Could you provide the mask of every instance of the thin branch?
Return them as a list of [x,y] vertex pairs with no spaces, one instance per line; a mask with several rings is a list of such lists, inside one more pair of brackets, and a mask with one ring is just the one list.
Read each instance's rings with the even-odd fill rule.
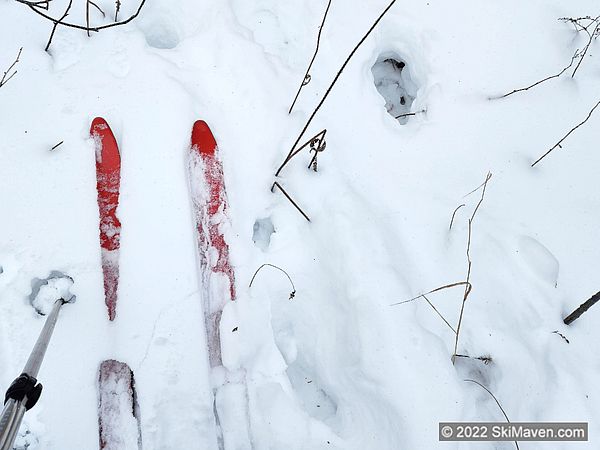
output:
[[115,7],[115,11],[114,22],[117,22],[118,20],[118,15],[120,11],[121,3],[121,1],[120,0],[116,0]]
[[289,109],[288,114],[291,114],[293,108],[298,98],[303,87],[308,84],[311,80],[310,70],[311,70],[313,63],[316,58],[319,48],[321,35],[325,22],[328,13],[331,5],[331,0],[329,0],[327,7],[324,14],[322,22],[319,28],[317,39],[316,47],[312,58],[309,64],[303,79],[300,85],[296,95]]
[[556,148],[558,147],[562,148],[561,143],[565,140],[577,129],[588,121],[598,106],[600,106],[600,99],[590,111],[585,119],[580,123],[574,127],[564,136],[551,148],[534,162],[531,166],[532,168],[537,164]]
[[451,222],[450,220],[449,230],[451,230],[454,220],[456,214],[458,210],[462,207],[466,206],[465,204],[461,204],[455,209],[452,215]]
[[556,334],[560,336],[567,344],[570,344],[570,342],[568,338],[557,330],[556,330],[552,332],[552,334]]
[[291,278],[287,272],[281,268],[275,265],[269,263],[265,263],[260,266],[255,272],[249,284],[249,288],[251,288],[255,278],[261,269],[266,266],[274,268],[280,271],[285,274],[289,281],[292,286],[292,291],[290,294],[289,298],[290,300],[294,298],[296,293],[296,289],[293,282]]
[[271,188],[271,192],[274,192],[274,188],[276,185],[279,189],[284,195],[292,204],[302,215],[308,222],[311,222],[311,220],[297,204],[289,195],[278,182],[274,182]]
[[425,113],[427,111],[424,109],[419,111],[414,112],[401,114],[397,116],[395,116],[395,119],[399,119],[405,117],[418,115],[417,114]]
[[[487,185],[492,176],[491,172],[488,172],[484,183],[481,197],[472,214],[468,222],[468,236],[466,253],[467,259],[467,270],[466,281],[470,286],[470,281],[472,262],[470,253],[472,233],[472,225],[475,217],[484,199],[486,191]],[[471,288],[465,288],[458,323],[456,329],[457,330],[452,361],[454,363],[458,348],[460,330],[461,328],[464,312],[466,302],[471,291]]]
[[419,295],[410,299],[391,304],[388,306],[394,306],[411,302],[416,300],[427,295],[446,289],[459,286],[466,286],[470,292],[471,286],[470,282],[462,281],[442,286],[429,291],[423,294],[419,294]]
[[15,59],[8,69],[5,71],[1,79],[0,80],[0,88],[6,84],[17,72],[17,70],[16,70],[11,74],[10,75],[11,70],[13,70],[16,65],[16,64],[20,62],[19,58],[20,58],[23,48],[24,47],[21,47]]
[[104,19],[106,16],[106,14],[104,12],[97,4],[90,0],[88,0],[88,3],[95,7],[102,15]]
[[571,68],[574,62],[577,58],[581,56],[578,48],[573,55],[570,62],[568,66],[564,67],[561,71],[554,75],[549,76],[530,85],[526,87],[522,88],[516,89],[508,93],[498,97],[491,97],[488,99],[492,100],[505,98],[515,93],[519,92],[526,91],[547,81],[559,77],[570,68]]
[[32,5],[25,0],[14,0],[17,2],[26,5],[33,11],[37,14],[54,23],[60,25],[85,31],[91,31],[98,32],[105,29],[123,25],[127,24],[136,18],[137,18],[146,2],[146,0],[142,0],[135,13],[125,20],[95,27],[86,26],[65,22],[61,20],[54,18],[40,11],[39,7]]
[[590,33],[586,26],[584,29],[589,36],[589,39],[585,47],[581,57],[571,76],[573,79],[575,75],[588,51],[593,39],[597,36],[600,25],[600,21],[597,21],[600,17],[599,15],[595,20],[597,23],[592,33]]
[[592,297],[582,304],[574,311],[562,321],[567,325],[569,325],[576,320],[589,309],[600,300],[600,292],[598,292],[592,296]]
[[[52,31],[49,37],[49,39],[45,48],[45,51],[48,52],[55,33],[58,26],[58,22],[55,22]],[[61,21],[65,19],[68,15],[69,12],[72,5],[72,0],[70,0],[68,5],[65,11],[60,20]]]
[[488,365],[492,363],[493,361],[492,357],[488,355],[479,356],[475,357],[467,355],[460,354],[456,354],[455,357],[460,358],[473,359],[481,361],[484,365]]
[[372,25],[368,31],[354,48],[348,56],[325,93],[323,97],[311,115],[301,131],[281,166],[276,171],[275,176],[279,176],[281,171],[289,161],[296,147],[312,122],[317,113],[325,101],[344,70],[358,49],[363,43],[394,4],[397,0],[392,0],[389,4]]
[[57,148],[64,143],[64,141],[60,141],[60,142],[53,146],[50,150],[51,151],[55,150]]
[[425,295],[421,295],[433,309],[438,315],[455,334],[456,334],[456,331],[445,318],[429,300]]
[[[481,387],[490,394],[490,395],[495,401],[505,418],[507,422],[508,423],[512,423],[511,422],[503,407],[493,393],[486,387],[482,384],[477,381],[470,379],[466,379],[463,381],[474,383],[480,386]],[[517,441],[515,440],[514,442],[517,449],[518,450],[519,450],[519,446]]]

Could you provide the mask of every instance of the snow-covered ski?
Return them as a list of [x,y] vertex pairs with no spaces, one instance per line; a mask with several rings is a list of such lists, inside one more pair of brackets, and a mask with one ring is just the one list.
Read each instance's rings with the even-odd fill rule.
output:
[[90,130],[90,134],[95,144],[98,203],[100,216],[100,223],[99,228],[105,297],[105,302],[108,309],[108,316],[111,321],[115,319],[116,313],[117,293],[119,277],[119,261],[120,235],[121,225],[116,213],[119,201],[120,173],[121,162],[120,155],[116,140],[107,122],[102,118],[97,117],[93,120]]
[[99,367],[98,385],[99,389],[99,403],[98,407],[100,450],[142,450],[141,428],[135,388],[135,382],[133,372],[127,364],[116,360],[104,360]]
[[227,202],[222,165],[219,158],[216,140],[206,122],[199,120],[194,123],[192,132],[189,159],[189,179],[197,242],[201,284],[204,291],[204,311],[210,367],[216,367],[222,365],[219,329],[219,323],[223,308],[228,301],[235,300],[235,286],[234,273],[229,258],[229,248],[223,233],[223,228],[227,222]]

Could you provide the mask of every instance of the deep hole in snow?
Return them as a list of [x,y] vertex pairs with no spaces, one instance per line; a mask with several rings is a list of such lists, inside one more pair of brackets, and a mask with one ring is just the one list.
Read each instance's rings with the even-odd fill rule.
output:
[[254,224],[253,229],[253,240],[256,246],[260,248],[261,250],[266,251],[270,244],[271,236],[275,231],[274,226],[270,217],[266,217],[268,218],[257,219]]
[[411,108],[416,95],[417,89],[415,84],[410,75],[406,62],[397,55],[386,54],[380,56],[371,69],[374,78],[374,82],[377,90],[386,101],[385,107],[388,113],[398,120],[399,124],[406,124],[411,116],[401,116],[412,112]]

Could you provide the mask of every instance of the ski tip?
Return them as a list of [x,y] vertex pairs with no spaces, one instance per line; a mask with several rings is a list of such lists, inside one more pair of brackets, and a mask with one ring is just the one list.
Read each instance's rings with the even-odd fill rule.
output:
[[104,130],[110,130],[110,128],[107,122],[104,118],[100,117],[96,117],[92,122],[90,129],[90,134],[99,134]]
[[214,155],[216,150],[217,144],[215,139],[209,127],[206,122],[202,120],[198,120],[193,125],[191,142],[193,147],[197,147],[200,153],[204,155]]

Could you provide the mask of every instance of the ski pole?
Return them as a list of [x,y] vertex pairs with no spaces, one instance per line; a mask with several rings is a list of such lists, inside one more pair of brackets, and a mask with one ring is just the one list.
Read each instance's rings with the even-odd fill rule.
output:
[[13,381],[6,393],[4,408],[0,420],[0,450],[12,450],[14,442],[25,412],[33,407],[37,402],[41,394],[42,386],[36,379],[58,317],[61,306],[66,302],[62,298],[55,302],[25,366],[21,375]]

